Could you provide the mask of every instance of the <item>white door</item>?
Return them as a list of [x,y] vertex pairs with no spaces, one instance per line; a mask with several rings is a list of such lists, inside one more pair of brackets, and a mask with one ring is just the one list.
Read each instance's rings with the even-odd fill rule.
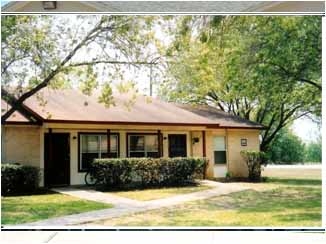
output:
[[213,137],[213,143],[214,163],[214,177],[218,178],[225,177],[227,172],[227,166],[226,141],[224,136],[215,136],[217,137]]

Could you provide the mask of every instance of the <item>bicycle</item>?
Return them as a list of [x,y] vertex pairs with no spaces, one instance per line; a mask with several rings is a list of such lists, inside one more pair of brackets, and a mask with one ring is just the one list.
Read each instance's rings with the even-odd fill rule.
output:
[[96,177],[96,173],[94,169],[94,168],[91,167],[86,173],[84,179],[86,185],[89,186],[93,186],[98,184],[98,177]]

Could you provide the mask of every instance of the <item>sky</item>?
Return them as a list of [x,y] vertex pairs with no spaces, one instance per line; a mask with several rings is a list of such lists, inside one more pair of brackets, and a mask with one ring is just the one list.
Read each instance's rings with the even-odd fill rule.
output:
[[1,6],[2,6],[8,2],[10,1],[5,1],[1,0]]
[[303,142],[307,143],[316,141],[317,139],[321,134],[321,130],[316,123],[312,122],[312,120],[308,118],[301,118],[294,121],[294,122],[291,128],[292,128],[293,132],[303,140]]

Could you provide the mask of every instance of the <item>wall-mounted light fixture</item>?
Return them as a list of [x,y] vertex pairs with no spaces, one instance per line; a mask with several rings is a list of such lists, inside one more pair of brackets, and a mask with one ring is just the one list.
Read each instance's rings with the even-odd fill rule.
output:
[[247,146],[247,139],[241,139],[241,146]]
[[46,10],[51,10],[56,9],[57,5],[56,6],[57,2],[55,1],[43,1],[42,4],[43,4],[43,8]]
[[199,138],[197,137],[196,137],[192,139],[192,143],[194,144],[199,142]]
[[163,140],[167,140],[167,137],[163,137]]
[[75,136],[73,136],[73,139],[76,140],[78,138]]

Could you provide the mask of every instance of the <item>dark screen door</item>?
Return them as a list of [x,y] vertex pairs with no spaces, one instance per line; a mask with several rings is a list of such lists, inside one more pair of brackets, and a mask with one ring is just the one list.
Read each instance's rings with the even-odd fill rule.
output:
[[169,148],[169,157],[186,157],[187,155],[187,139],[186,135],[182,134],[170,134],[169,136],[168,134]]
[[70,183],[70,156],[69,133],[45,133],[44,144],[44,181],[46,186],[50,186],[69,185]]

